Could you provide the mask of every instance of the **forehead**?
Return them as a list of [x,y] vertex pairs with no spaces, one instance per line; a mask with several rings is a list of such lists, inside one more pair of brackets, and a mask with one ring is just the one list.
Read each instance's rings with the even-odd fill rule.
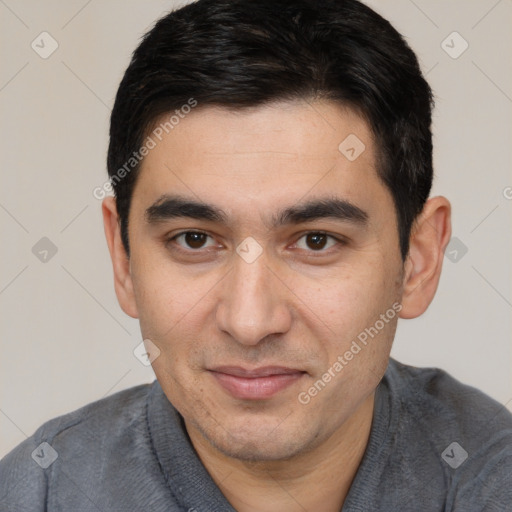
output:
[[283,205],[295,204],[313,197],[337,195],[357,203],[385,202],[391,198],[377,175],[374,138],[366,121],[353,110],[331,102],[303,102],[278,103],[252,108],[233,110],[217,107],[197,107],[188,114],[181,117],[178,123],[165,125],[168,116],[163,116],[155,126],[161,130],[149,134],[155,144],[143,161],[134,196],[144,201],[146,207],[164,194],[180,194],[220,206],[224,211],[256,209],[269,211]]
[[[193,144],[200,150],[186,156],[189,162],[207,152],[209,158],[241,155],[246,158],[256,153],[261,156],[268,152],[268,157],[335,158],[340,155],[340,144],[349,136],[356,144],[359,151],[364,147],[367,159],[373,155],[373,136],[367,122],[351,108],[329,101],[320,101],[310,102],[303,100],[286,102],[277,102],[255,107],[236,109],[200,105],[186,115],[176,116],[167,114],[158,119],[151,135],[154,139],[156,132],[158,145],[161,149]],[[345,154],[351,158],[355,155]],[[172,118],[172,123],[167,122]]]

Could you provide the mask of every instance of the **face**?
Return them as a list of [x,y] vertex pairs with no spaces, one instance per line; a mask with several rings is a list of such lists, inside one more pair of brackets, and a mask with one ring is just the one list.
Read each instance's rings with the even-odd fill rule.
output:
[[129,277],[134,303],[124,309],[139,317],[143,337],[158,347],[160,353],[152,365],[167,397],[184,417],[188,430],[198,432],[222,453],[245,460],[279,460],[309,451],[338,431],[374,391],[386,367],[395,330],[402,288],[403,266],[400,255],[395,211],[391,195],[376,173],[376,147],[367,123],[353,111],[328,102],[305,103],[297,102],[276,104],[237,112],[212,107],[197,109],[182,119],[145,157],[133,195],[129,221],[130,258]]

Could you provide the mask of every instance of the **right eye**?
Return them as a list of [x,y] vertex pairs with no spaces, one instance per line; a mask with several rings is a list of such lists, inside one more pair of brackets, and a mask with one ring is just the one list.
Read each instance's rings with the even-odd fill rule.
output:
[[194,231],[185,231],[187,232],[182,232],[172,237],[169,241],[172,241],[178,244],[181,248],[194,251],[210,247],[217,245],[216,244],[212,237],[204,232]]

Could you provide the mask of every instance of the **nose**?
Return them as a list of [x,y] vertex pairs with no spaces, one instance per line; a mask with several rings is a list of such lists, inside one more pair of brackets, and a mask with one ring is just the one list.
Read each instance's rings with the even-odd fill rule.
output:
[[232,269],[223,281],[222,295],[216,310],[216,319],[219,329],[227,333],[239,343],[248,346],[255,346],[262,340],[271,335],[283,334],[290,329],[292,318],[286,299],[286,287],[269,267],[267,259],[264,252],[257,260],[249,263],[236,254],[233,256],[234,260]]

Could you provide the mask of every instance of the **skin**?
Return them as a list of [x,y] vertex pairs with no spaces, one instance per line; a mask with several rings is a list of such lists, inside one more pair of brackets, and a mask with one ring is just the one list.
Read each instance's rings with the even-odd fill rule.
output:
[[[401,304],[401,318],[413,318],[423,313],[433,298],[439,280],[444,250],[450,238],[450,203],[443,197],[430,198],[413,228],[409,256],[404,263],[400,255],[396,216],[391,194],[376,174],[375,143],[367,123],[354,112],[332,102],[284,102],[240,111],[209,107],[195,109],[146,156],[134,190],[129,220],[130,258],[123,248],[114,198],[106,198],[103,204],[105,230],[114,268],[116,292],[123,311],[140,320],[142,334],[160,349],[152,367],[166,395],[183,416],[189,436],[201,460],[229,501],[239,511],[340,510],[366,448],[372,420],[375,389],[386,370],[398,316],[393,317],[306,405],[298,400],[300,392],[307,392],[350,347],[353,340],[395,304]],[[304,372],[293,383],[265,400],[236,399],[220,385],[210,369],[229,364],[250,369],[276,365]],[[367,213],[366,222],[329,218],[277,225],[271,222],[285,208],[334,197],[347,201]],[[181,217],[149,219],[147,212],[167,194],[215,206],[226,215],[223,221]],[[349,161],[337,148],[349,134],[356,134],[366,148],[355,161]],[[254,238],[262,249],[259,257],[249,264],[235,250],[248,237]],[[190,247],[190,236],[175,237],[191,229],[208,234]],[[316,246],[306,234],[320,232],[329,234]]]

